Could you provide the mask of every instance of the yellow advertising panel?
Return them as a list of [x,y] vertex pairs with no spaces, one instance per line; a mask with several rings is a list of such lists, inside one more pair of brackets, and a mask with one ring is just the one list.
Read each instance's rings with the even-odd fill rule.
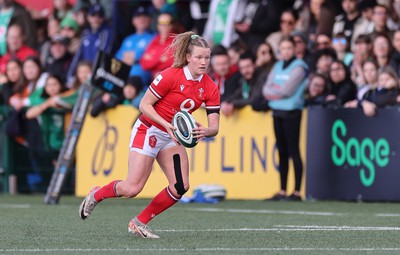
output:
[[[263,113],[255,112],[248,107],[235,112],[234,116],[228,117],[221,115],[220,131],[217,137],[202,140],[196,147],[188,150],[190,165],[190,184],[192,188],[202,184],[219,184],[227,189],[227,199],[263,199],[271,196],[279,191],[279,173],[277,169],[278,155],[276,151],[271,112]],[[129,149],[128,148],[131,127],[139,113],[136,109],[128,106],[120,106],[115,109],[107,111],[106,114],[94,118],[87,116],[77,148],[76,196],[85,196],[92,187],[96,185],[102,186],[116,179],[125,179],[126,175]],[[153,171],[147,184],[139,196],[149,198],[154,196],[167,185],[167,181],[156,162]],[[305,159],[305,151],[306,115],[304,110],[303,115],[301,135],[301,149],[303,161]],[[194,117],[206,126],[206,113],[204,109],[200,109],[194,113]],[[294,186],[293,169],[291,165],[288,184],[288,193],[292,191]],[[192,194],[189,190],[188,197]]]

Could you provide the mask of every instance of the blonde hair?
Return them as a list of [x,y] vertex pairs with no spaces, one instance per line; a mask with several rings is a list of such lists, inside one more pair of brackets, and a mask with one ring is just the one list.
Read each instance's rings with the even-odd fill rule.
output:
[[169,46],[168,51],[173,50],[174,62],[172,66],[176,68],[180,68],[186,66],[188,63],[186,59],[186,55],[187,53],[191,54],[193,50],[193,47],[196,46],[204,48],[211,48],[207,41],[203,38],[190,31],[188,32],[187,32],[176,35],[171,45]]

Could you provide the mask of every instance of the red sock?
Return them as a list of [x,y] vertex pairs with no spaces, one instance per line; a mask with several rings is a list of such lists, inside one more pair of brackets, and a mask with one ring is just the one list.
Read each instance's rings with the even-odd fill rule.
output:
[[116,192],[116,184],[121,181],[119,180],[115,180],[113,181],[99,189],[99,190],[95,192],[94,197],[97,202],[101,202],[103,200],[107,198],[119,197],[119,196]]
[[176,203],[179,199],[173,196],[169,190],[168,186],[166,189],[164,189],[155,197],[153,199],[150,203],[137,217],[142,223],[147,224],[150,220],[156,216]]

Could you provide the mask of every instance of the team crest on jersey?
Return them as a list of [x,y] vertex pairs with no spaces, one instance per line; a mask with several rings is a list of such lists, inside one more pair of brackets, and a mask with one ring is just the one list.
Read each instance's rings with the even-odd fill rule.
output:
[[160,74],[153,80],[153,83],[156,87],[162,79],[163,78],[161,74]]
[[203,99],[204,97],[204,89],[203,88],[199,88],[198,90],[199,94],[198,95],[200,99]]
[[157,142],[157,138],[153,135],[149,137],[149,145],[151,148],[155,148]]
[[182,92],[185,86],[182,84],[180,85],[180,89]]

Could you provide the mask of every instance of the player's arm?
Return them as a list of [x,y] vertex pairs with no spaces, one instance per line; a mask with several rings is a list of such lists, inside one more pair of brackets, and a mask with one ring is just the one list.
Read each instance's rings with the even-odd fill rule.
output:
[[147,90],[140,103],[139,108],[142,113],[153,121],[159,124],[164,127],[173,139],[175,139],[173,132],[174,128],[171,123],[168,122],[164,119],[156,112],[154,108],[154,104],[159,100],[150,90]]
[[219,113],[211,113],[207,115],[208,125],[208,126],[205,130],[205,137],[212,137],[217,135],[219,131],[219,127],[220,115]]

